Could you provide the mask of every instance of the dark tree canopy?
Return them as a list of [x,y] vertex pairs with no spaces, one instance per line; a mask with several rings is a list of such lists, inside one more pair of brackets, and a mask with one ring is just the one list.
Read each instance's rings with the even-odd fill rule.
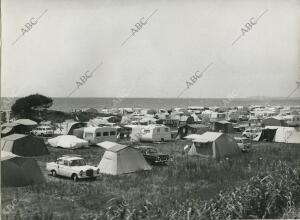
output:
[[52,98],[44,96],[44,95],[37,94],[33,94],[28,96],[17,99],[16,101],[11,108],[12,112],[14,116],[29,118],[34,118],[34,112],[35,114],[37,110],[41,110],[46,109],[52,106],[53,102]]

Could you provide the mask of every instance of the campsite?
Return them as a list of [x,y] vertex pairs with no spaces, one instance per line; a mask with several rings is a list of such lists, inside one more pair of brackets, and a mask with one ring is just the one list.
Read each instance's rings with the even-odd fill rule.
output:
[[[62,112],[45,109],[40,112],[36,112],[28,119],[12,116],[1,125],[4,136],[1,140],[2,219],[190,219],[283,218],[299,217],[300,207],[300,135],[298,121],[293,121],[293,127],[287,123],[293,114],[298,115],[300,106],[287,107],[251,106],[225,108],[209,107],[201,107],[173,108],[169,110],[140,108],[122,109],[112,109],[80,110],[72,112]],[[142,150],[147,148],[159,153],[169,160],[160,164],[159,157],[154,158],[155,163],[149,162]],[[268,118],[274,115],[284,119],[286,115],[285,123],[269,126]],[[45,136],[35,131],[45,127],[54,131]],[[239,121],[233,122],[227,117],[229,112],[234,112]],[[20,125],[25,129],[12,129]],[[269,112],[266,116],[257,112]],[[255,120],[250,119],[250,115],[255,115]],[[35,118],[38,114],[43,118]]]
[[[134,215],[136,220],[148,216],[152,219],[186,219],[188,209],[192,208],[196,212],[204,202],[218,195],[220,191],[230,191],[236,186],[242,185],[251,177],[260,172],[265,172],[280,161],[292,167],[299,167],[300,152],[298,144],[263,143],[255,144],[253,151],[242,155],[238,160],[219,162],[212,161],[205,163],[197,158],[190,158],[182,155],[181,151],[186,143],[180,140],[175,143],[166,143],[159,146],[160,150],[173,156],[174,160],[167,166],[153,168],[151,172],[147,171],[118,176],[104,175],[95,181],[86,181],[74,182],[69,179],[52,177],[45,173],[45,162],[54,160],[63,154],[71,153],[68,149],[49,148],[51,154],[37,159],[47,181],[43,184],[16,188],[5,188],[2,192],[2,219],[9,215],[26,217],[31,220],[32,215],[39,219],[49,219],[53,218],[68,219],[109,219],[116,215],[118,220],[123,215]],[[93,165],[98,165],[100,156],[104,153],[101,148],[93,147],[88,150],[79,148],[76,153],[81,155]],[[6,208],[14,201],[17,201],[12,209]],[[200,219],[197,214],[191,219]]]

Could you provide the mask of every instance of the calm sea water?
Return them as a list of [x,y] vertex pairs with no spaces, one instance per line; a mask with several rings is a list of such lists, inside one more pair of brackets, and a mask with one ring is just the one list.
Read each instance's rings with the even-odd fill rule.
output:
[[[211,99],[213,98],[205,99],[187,99],[165,98],[161,99],[157,98],[53,98],[53,106],[50,108],[52,109],[64,111],[70,111],[73,109],[79,109],[83,108],[92,107],[97,109],[119,107],[131,107],[152,108],[156,109],[161,108],[165,108],[167,109],[176,107],[199,106],[207,106],[205,107],[214,106],[237,106],[241,105],[245,106],[252,105],[291,106],[300,105],[300,98],[285,99],[275,98],[266,98],[232,99]],[[16,99],[3,98],[1,101],[1,109],[9,109]]]

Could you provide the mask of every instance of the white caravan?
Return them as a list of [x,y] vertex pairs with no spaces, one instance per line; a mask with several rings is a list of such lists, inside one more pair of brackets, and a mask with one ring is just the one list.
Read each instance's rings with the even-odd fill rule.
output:
[[105,141],[111,141],[116,142],[117,140],[117,128],[108,126],[103,126],[105,127],[88,127],[84,128],[83,139],[89,142],[90,145],[99,143]]
[[163,141],[170,141],[171,139],[171,132],[170,128],[164,125],[153,124],[151,125],[150,125],[143,127],[141,134],[140,141],[148,141],[152,142]]

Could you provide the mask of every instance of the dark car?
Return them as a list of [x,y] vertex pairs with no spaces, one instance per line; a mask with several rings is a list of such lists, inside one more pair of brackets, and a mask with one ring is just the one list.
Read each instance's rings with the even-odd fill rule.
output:
[[147,161],[149,163],[153,165],[158,164],[162,164],[160,165],[166,164],[169,160],[169,155],[160,153],[158,151],[155,147],[147,146],[138,146],[137,149],[141,151],[144,157]]

